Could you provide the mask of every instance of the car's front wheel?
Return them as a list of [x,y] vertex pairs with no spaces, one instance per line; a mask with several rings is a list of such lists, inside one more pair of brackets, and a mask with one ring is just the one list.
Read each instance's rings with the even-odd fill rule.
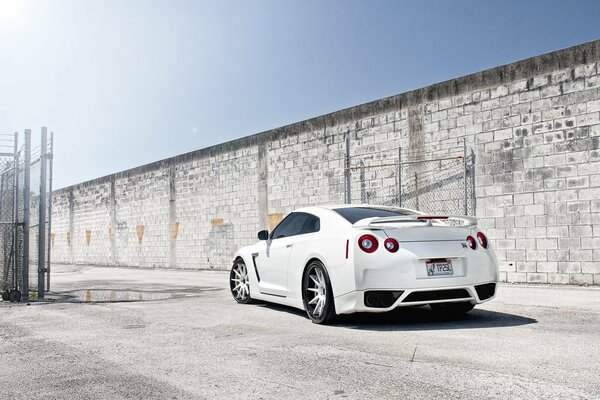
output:
[[237,302],[244,304],[251,302],[250,291],[250,287],[247,268],[243,260],[239,258],[235,260],[235,261],[231,269],[230,276],[230,287],[232,295]]
[[449,303],[438,303],[430,304],[431,309],[436,312],[443,315],[452,316],[458,316],[466,313],[472,310],[475,305],[469,302],[453,302]]
[[303,277],[303,282],[302,286],[304,307],[309,317],[314,323],[323,324],[331,320],[335,315],[335,309],[330,280],[327,271],[320,261],[315,260],[311,262],[307,268]]

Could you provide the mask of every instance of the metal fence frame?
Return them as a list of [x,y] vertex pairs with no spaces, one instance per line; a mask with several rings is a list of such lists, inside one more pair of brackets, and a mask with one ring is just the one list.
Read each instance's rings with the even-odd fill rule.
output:
[[[406,207],[407,199],[414,197],[418,200],[413,208],[420,210],[418,198],[424,194],[419,194],[418,181],[418,175],[415,171],[414,180],[415,188],[411,191],[408,183],[401,178],[406,175],[405,170],[412,166],[434,163],[442,164],[443,162],[454,163],[455,173],[448,178],[449,182],[445,182],[441,179],[437,179],[433,184],[423,189],[425,194],[430,194],[451,183],[456,184],[456,179],[460,179],[460,207],[451,207],[450,214],[476,215],[475,178],[475,153],[468,147],[465,138],[458,142],[455,149],[450,149],[454,154],[447,152],[429,152],[426,158],[422,152],[408,160],[403,159],[403,147],[397,147],[397,158],[387,162],[365,164],[362,156],[355,156],[358,161],[352,162],[351,151],[350,133],[348,131],[345,136],[344,200],[346,204],[352,203],[357,196],[353,196],[353,174],[358,173],[360,185],[360,203],[373,203],[373,201],[383,204]],[[369,198],[366,188],[370,182],[366,171],[382,171],[386,170],[389,176],[392,172],[395,180],[394,186],[384,185],[391,194],[387,196],[386,202],[381,197],[373,199]],[[449,210],[427,210],[433,212],[441,212]],[[387,181],[392,180],[388,176]],[[377,179],[383,181],[383,177]],[[387,155],[392,156],[391,152]],[[449,167],[446,172],[450,171]]]
[[18,133],[13,134],[6,134],[0,135],[0,158],[2,159],[0,169],[0,241],[2,242],[3,254],[0,282],[2,290],[19,285],[19,261],[14,252],[17,245],[18,213],[18,207],[16,206],[18,199],[18,174],[19,172]]
[[[35,272],[37,276],[37,300],[44,299],[46,291],[50,290],[50,266],[51,244],[50,236],[51,220],[53,149],[53,133],[48,141],[47,128],[43,127],[41,131],[41,142],[38,155],[38,148],[31,150],[31,129],[26,129],[23,134],[24,140],[23,146],[19,149],[19,133],[14,133],[14,153],[0,152],[0,157],[12,157],[12,161],[6,161],[0,165],[0,186],[4,189],[6,180],[10,179],[11,191],[0,190],[0,216],[12,214],[12,221],[0,220],[0,226],[10,225],[10,231],[4,228],[0,234],[0,241],[5,244],[10,240],[11,244],[10,254],[4,254],[4,259],[0,261],[2,299],[11,301],[30,300],[30,273]],[[36,260],[31,259],[31,246],[30,228],[38,227],[38,236],[33,242],[36,247]],[[32,168],[34,178],[39,180],[39,188],[31,186]],[[32,210],[37,218],[37,224],[31,225]],[[33,272],[30,267],[33,260],[37,267]],[[32,207],[33,198],[37,200],[37,207]],[[6,281],[7,276],[11,276],[11,282]]]

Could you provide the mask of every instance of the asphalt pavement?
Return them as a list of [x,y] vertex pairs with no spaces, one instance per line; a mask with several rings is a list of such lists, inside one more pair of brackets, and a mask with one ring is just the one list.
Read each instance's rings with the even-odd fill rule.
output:
[[51,301],[16,304],[0,302],[0,398],[38,399],[187,399],[208,398],[265,399],[488,399],[600,399],[600,288],[501,285],[497,297],[458,320],[444,320],[425,307],[402,309],[386,314],[363,314],[342,317],[332,325],[321,326],[311,323],[302,311],[265,303],[239,305],[230,297],[226,273],[216,272],[55,265],[53,269]]

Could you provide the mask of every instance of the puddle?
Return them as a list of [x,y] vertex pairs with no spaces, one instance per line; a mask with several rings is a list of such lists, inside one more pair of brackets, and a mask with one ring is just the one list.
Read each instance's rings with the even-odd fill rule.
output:
[[107,289],[99,289],[79,290],[49,293],[47,299],[52,301],[80,303],[97,303],[130,302],[153,301],[193,297],[199,296],[202,292],[222,290],[221,288],[190,288],[178,290],[174,289],[162,291],[115,290]]

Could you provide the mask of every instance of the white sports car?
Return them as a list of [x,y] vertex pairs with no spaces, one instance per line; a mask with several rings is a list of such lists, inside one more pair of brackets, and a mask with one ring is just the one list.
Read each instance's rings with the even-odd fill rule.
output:
[[431,216],[407,209],[367,205],[342,205],[302,208],[287,215],[270,234],[266,230],[258,232],[259,243],[240,249],[236,254],[230,274],[230,286],[233,297],[238,303],[247,303],[254,299],[287,305],[306,310],[309,317],[314,323],[325,323],[336,315],[358,312],[385,312],[401,306],[429,305],[433,310],[454,314],[468,312],[477,304],[490,300],[495,296],[498,271],[495,253],[485,235],[476,229],[477,218],[465,216]]

